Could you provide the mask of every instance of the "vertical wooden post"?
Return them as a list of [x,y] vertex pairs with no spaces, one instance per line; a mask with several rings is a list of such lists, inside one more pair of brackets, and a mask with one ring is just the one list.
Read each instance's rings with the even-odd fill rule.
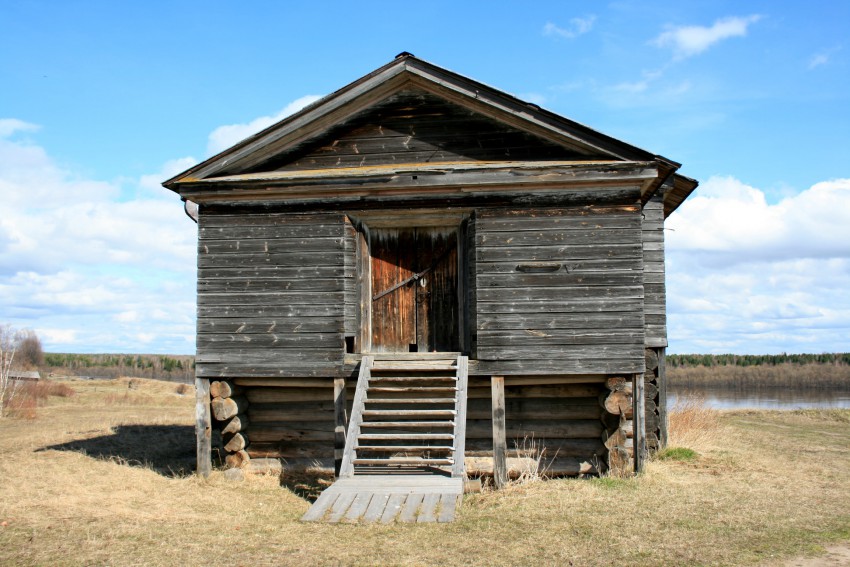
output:
[[371,260],[367,237],[362,228],[357,233],[356,247],[357,263],[357,277],[359,293],[359,309],[357,314],[358,326],[358,332],[356,336],[355,351],[359,353],[365,353],[370,351],[371,347]]
[[195,377],[196,403],[195,409],[196,425],[196,448],[197,454],[196,469],[198,474],[204,477],[208,477],[211,472],[211,441],[212,425],[210,405],[210,384],[208,379]]
[[506,425],[505,404],[504,381],[504,376],[491,376],[493,437],[494,469],[494,481],[496,488],[500,488],[507,484],[508,479],[507,472],[507,461]]
[[659,448],[666,448],[668,441],[668,419],[667,396],[666,363],[666,348],[658,348],[658,355],[657,382],[659,393],[658,411],[659,413]]
[[645,461],[647,453],[646,442],[645,398],[644,379],[644,374],[633,374],[633,440],[634,462],[635,473],[639,473],[643,471]]
[[345,448],[346,436],[346,424],[347,420],[346,411],[346,391],[345,378],[334,378],[334,416],[335,420],[334,439],[334,460],[335,476],[339,477],[343,457]]

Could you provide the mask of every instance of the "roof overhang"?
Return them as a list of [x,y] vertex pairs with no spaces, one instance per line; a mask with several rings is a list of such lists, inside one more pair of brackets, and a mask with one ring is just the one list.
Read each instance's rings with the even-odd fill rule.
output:
[[348,168],[246,174],[206,179],[184,178],[176,189],[184,199],[203,204],[254,201],[271,202],[348,200],[368,197],[397,198],[416,195],[437,198],[467,195],[513,194],[535,192],[603,191],[612,188],[635,188],[643,200],[656,191],[659,180],[659,166],[654,162],[612,162],[467,162]]

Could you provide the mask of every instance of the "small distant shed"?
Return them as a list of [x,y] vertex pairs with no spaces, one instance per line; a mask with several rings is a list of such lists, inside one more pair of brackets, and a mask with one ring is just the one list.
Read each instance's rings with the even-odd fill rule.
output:
[[343,478],[376,471],[426,469],[454,476],[494,474],[499,482],[535,462],[549,474],[576,475],[640,465],[645,453],[664,444],[666,436],[664,223],[698,183],[677,173],[681,164],[613,138],[500,91],[406,54],[163,184],[198,207],[197,367],[199,467],[208,467],[210,424],[222,429],[228,465],[242,467],[281,462],[284,467],[333,466]]
[[15,370],[10,370],[8,374],[9,380],[24,381],[30,381],[34,382],[40,380],[40,373],[37,371]]

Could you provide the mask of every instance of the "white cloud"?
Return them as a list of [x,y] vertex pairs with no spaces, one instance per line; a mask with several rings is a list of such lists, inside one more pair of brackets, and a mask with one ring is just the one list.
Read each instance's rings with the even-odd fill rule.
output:
[[703,52],[713,45],[725,39],[746,36],[748,27],[762,18],[759,14],[743,17],[729,17],[718,19],[709,27],[697,25],[670,27],[651,42],[658,47],[669,47],[673,49],[676,58],[681,59],[695,55]]
[[830,49],[822,51],[813,55],[809,60],[808,65],[808,69],[811,70],[821,66],[827,65],[830,61],[832,56],[842,48],[839,45]]
[[596,19],[596,15],[592,15],[582,18],[577,17],[570,19],[569,27],[563,28],[551,22],[547,22],[544,26],[542,31],[543,35],[550,36],[554,36],[571,39],[590,32]]
[[6,118],[4,119],[0,119],[0,138],[6,138],[10,137],[17,132],[29,131],[32,132],[39,130],[40,126],[17,119],[11,118]]
[[711,177],[697,191],[668,221],[668,241],[671,249],[709,252],[730,263],[763,259],[837,257],[850,258],[850,178],[821,182],[798,194],[784,199],[773,205],[768,203],[764,192],[731,177]]
[[218,127],[210,133],[208,141],[208,153],[212,155],[222,151],[250,136],[270,126],[320,99],[319,95],[307,95],[297,99],[289,104],[275,115],[259,117],[247,123],[226,125]]
[[[190,157],[168,162],[155,174],[142,176],[127,190],[121,183],[89,179],[65,167],[59,167],[43,148],[32,142],[11,138],[17,132],[35,132],[38,128],[13,118],[0,122],[4,138],[0,138],[0,193],[3,197],[3,213],[0,217],[0,303],[3,307],[2,320],[20,328],[32,328],[41,334],[46,350],[97,350],[139,352],[138,330],[159,337],[144,348],[185,353],[193,351],[193,333],[196,226],[184,216],[179,199],[158,185],[168,175],[186,168],[194,162]],[[173,317],[165,321],[160,315],[166,307]],[[125,194],[136,195],[132,200],[121,200]]]
[[730,177],[712,177],[667,220],[669,334],[672,352],[822,352],[846,350],[846,337],[850,335],[850,299],[845,290],[850,288],[850,178],[818,183],[806,190],[773,204],[769,203],[763,191]]

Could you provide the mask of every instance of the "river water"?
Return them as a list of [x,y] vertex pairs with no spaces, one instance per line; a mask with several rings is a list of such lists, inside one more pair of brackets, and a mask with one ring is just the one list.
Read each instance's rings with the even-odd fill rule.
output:
[[701,389],[692,388],[684,390],[672,386],[668,392],[668,407],[673,408],[677,399],[683,396],[686,398],[695,397],[703,400],[706,406],[715,409],[765,409],[780,410],[803,409],[825,409],[850,408],[850,392],[837,392],[828,390],[820,391],[796,391],[788,389],[765,389],[749,391],[744,391],[733,389],[713,389],[709,388]]

